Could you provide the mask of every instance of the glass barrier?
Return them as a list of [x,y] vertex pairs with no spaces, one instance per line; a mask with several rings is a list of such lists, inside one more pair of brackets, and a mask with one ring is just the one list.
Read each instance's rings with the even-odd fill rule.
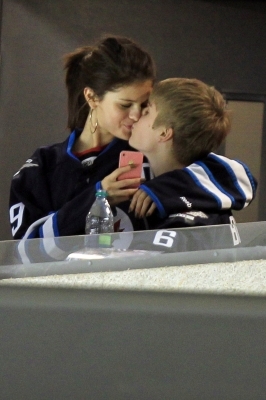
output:
[[0,279],[9,278],[28,277],[110,271],[143,268],[153,268],[165,266],[175,266],[195,264],[266,259],[266,221],[252,223],[242,223],[237,225],[221,225],[148,231],[123,232],[108,234],[61,237],[41,239],[32,239],[13,241],[0,241]]

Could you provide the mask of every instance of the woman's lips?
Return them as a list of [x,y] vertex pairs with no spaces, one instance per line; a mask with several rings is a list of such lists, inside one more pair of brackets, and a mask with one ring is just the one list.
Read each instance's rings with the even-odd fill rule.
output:
[[129,125],[124,125],[126,128],[127,129],[131,131],[133,126],[133,124]]

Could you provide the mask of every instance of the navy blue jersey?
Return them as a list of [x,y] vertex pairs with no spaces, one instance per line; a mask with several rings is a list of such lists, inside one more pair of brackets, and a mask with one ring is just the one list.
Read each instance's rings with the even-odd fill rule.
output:
[[[10,200],[10,223],[14,239],[39,238],[80,235],[85,234],[85,218],[95,198],[95,192],[102,179],[118,167],[119,154],[123,150],[132,150],[125,140],[115,139],[99,153],[91,154],[82,162],[71,152],[76,138],[79,133],[74,131],[64,142],[37,149],[33,154],[13,177],[11,185]],[[211,153],[206,158],[183,169],[169,172],[148,181],[150,173],[148,163],[144,163],[145,176],[147,181],[140,187],[147,192],[156,204],[157,208],[155,215],[145,219],[135,219],[133,213],[128,214],[128,202],[123,203],[114,209],[116,231],[123,231],[153,229],[199,225],[211,225],[227,223],[233,209],[240,210],[249,204],[254,199],[257,184],[247,166],[242,163]]]

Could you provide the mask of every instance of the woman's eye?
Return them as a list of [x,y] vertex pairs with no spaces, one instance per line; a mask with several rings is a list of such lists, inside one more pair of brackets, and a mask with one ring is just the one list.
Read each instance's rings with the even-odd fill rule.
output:
[[121,104],[119,105],[123,108],[130,108],[131,106],[131,104]]

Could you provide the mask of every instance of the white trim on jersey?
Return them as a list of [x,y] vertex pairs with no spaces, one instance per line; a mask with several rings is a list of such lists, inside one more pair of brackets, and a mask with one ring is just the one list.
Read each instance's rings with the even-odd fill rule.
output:
[[44,238],[52,238],[56,236],[54,231],[53,218],[55,214],[55,213],[48,215],[49,219],[48,217],[46,221],[42,226],[41,229],[42,231],[42,235],[40,235]]
[[218,188],[211,180],[209,176],[206,172],[203,167],[195,163],[192,164],[192,165],[185,168],[189,173],[197,184],[201,187],[206,191],[213,194],[213,195],[220,204],[222,210],[223,209],[230,209],[232,206],[232,202],[231,198]]
[[27,240],[31,233],[39,226],[50,217],[48,216],[46,216],[34,222],[27,230],[22,240],[19,242],[18,247],[18,252],[21,258],[21,260],[23,264],[27,263],[31,263],[31,262],[27,254],[26,248],[27,244]]
[[234,177],[235,186],[241,193],[246,199],[245,204],[243,208],[247,207],[254,196],[253,195],[253,191],[249,176],[248,176],[246,171],[242,163],[235,160],[228,159],[228,158],[223,156],[212,153],[209,154],[215,159],[217,159],[221,161],[230,174],[230,175]]
[[51,214],[42,227],[42,245],[44,253],[56,260],[61,260],[65,258],[68,254],[68,253],[57,246],[56,241],[58,239],[57,235],[55,238],[53,223],[54,225],[54,219],[55,213]]
[[26,250],[27,239],[23,239],[19,242],[18,247],[18,252],[20,256],[22,263],[22,264],[31,263],[31,261],[28,256]]
[[56,241],[58,238],[54,236],[53,223],[53,218],[54,214],[50,215],[42,218],[34,222],[28,229],[23,238],[18,245],[18,251],[21,258],[22,264],[30,263],[32,262],[27,254],[27,247],[28,239],[31,233],[39,226],[42,228],[43,236],[45,237],[36,240],[40,241],[39,245],[41,245],[43,252],[50,257],[55,260],[60,260],[64,259],[69,253],[61,249],[57,246]]
[[59,248],[56,243],[56,239],[54,237],[52,238],[42,238],[41,240],[44,252],[48,255],[54,259],[58,261],[61,261],[65,259],[69,253]]
[[23,240],[27,239],[36,228],[36,227],[40,226],[46,221],[50,218],[50,215],[45,216],[37,220],[32,224],[30,225],[22,239]]

